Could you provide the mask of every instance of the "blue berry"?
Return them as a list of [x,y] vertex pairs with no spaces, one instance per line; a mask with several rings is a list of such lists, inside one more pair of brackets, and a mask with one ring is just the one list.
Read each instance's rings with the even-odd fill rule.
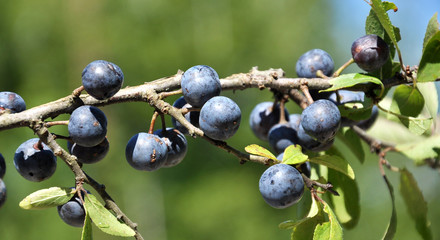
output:
[[184,98],[185,98],[186,102],[195,107],[201,107],[211,98],[219,95],[221,91],[221,84],[217,72],[212,68],[208,66],[204,65],[198,65],[190,68],[186,71],[184,73],[181,80],[181,86]]
[[154,135],[155,134],[163,139],[166,144],[168,148],[168,155],[167,159],[162,167],[170,167],[175,166],[181,162],[184,158],[186,154],[187,150],[187,141],[185,137],[181,132],[176,129],[171,128],[167,128],[165,132],[161,129],[154,131]]
[[[188,121],[193,125],[196,127],[199,127],[199,120],[200,112],[198,111],[192,111],[185,114],[184,115],[187,121]],[[180,109],[185,108],[192,108],[191,104],[186,103],[186,101],[183,96],[182,96],[174,102],[173,106]],[[187,129],[179,122],[174,118],[172,118],[172,123],[174,127],[182,133],[184,134],[188,134],[188,129]]]
[[281,123],[274,125],[270,130],[268,134],[268,139],[269,143],[276,153],[278,154],[282,152],[289,146],[298,143],[298,140],[296,132],[288,123]]
[[334,67],[334,61],[328,53],[323,50],[319,49],[313,49],[301,55],[296,64],[296,72],[299,78],[317,78],[316,73],[319,69],[325,74],[323,75],[329,76],[333,73]]
[[5,160],[2,154],[0,152],[0,178],[3,178],[5,174],[6,170],[6,165]]
[[88,64],[84,69],[82,73],[82,83],[84,87],[88,94],[99,100],[103,100],[111,97],[117,93],[120,89],[123,83],[124,77],[122,70],[116,65],[110,62],[102,60],[97,60]]
[[347,103],[360,102],[364,102],[365,97],[365,93],[363,92],[358,92],[346,90],[339,90],[335,92],[332,92],[328,99],[337,105],[342,105]]
[[238,105],[234,101],[229,98],[222,96],[216,96],[207,101],[202,108],[200,112],[200,116],[199,121],[200,127],[205,134],[209,137],[213,139],[223,141],[228,139],[234,135],[238,129],[240,125],[241,117],[241,111]]
[[327,142],[334,138],[335,134],[339,130],[341,122],[341,116],[339,110],[336,105],[332,102],[328,100],[321,99],[321,100],[316,101],[310,105],[302,112],[301,117],[301,121],[300,123],[308,135],[320,142]]
[[153,134],[145,133],[141,132],[133,136],[129,141],[126,147],[125,153],[127,162],[134,168],[138,170],[151,171],[157,170],[165,164],[167,158],[168,152],[168,148],[166,143],[158,136]]
[[71,138],[74,142],[81,146],[86,147],[90,147],[95,146],[101,143],[105,138],[107,131],[107,119],[104,113],[99,109],[95,107],[91,106],[81,106],[74,110],[71,115],[68,126],[68,131]]
[[51,149],[43,143],[39,142],[39,138],[34,138],[28,140],[20,145],[17,149],[14,156],[14,164],[18,172],[26,179],[30,181],[39,182],[49,178],[54,174],[57,165],[56,158]]
[[367,72],[371,72],[380,68],[386,63],[389,57],[389,48],[387,43],[383,39],[376,35],[370,34],[371,35],[366,35],[359,38],[354,41],[351,48],[351,52],[354,60],[359,67]]
[[326,151],[327,150],[332,146],[334,142],[334,138],[331,138],[325,142],[320,142],[314,139],[304,131],[304,129],[300,123],[297,133],[299,143],[303,148],[314,152]]
[[58,213],[61,219],[67,224],[74,227],[83,227],[83,226],[85,219],[85,210],[82,202],[80,198],[76,196],[70,200],[66,203],[57,207]]
[[13,92],[3,91],[4,92],[0,92],[0,113],[1,113],[8,110],[12,113],[17,113],[26,110],[26,106],[25,102],[22,97],[17,94]]
[[[261,102],[254,107],[250,115],[249,121],[251,129],[256,136],[260,139],[264,141],[268,139],[268,133],[271,128],[280,121],[280,105],[278,104],[274,106],[274,102]],[[284,108],[286,118],[287,122],[289,119],[289,115],[286,108]]]
[[95,146],[89,147],[84,147],[70,141],[68,141],[67,146],[70,154],[74,155],[76,156],[78,161],[85,164],[92,164],[97,162],[103,159],[107,154],[109,150],[109,143],[106,137],[101,143]]
[[259,189],[262,196],[265,201],[271,206],[275,208],[286,208],[296,203],[301,199],[304,192],[304,183],[303,179],[301,175],[297,169],[289,165],[283,164],[277,164],[268,168],[262,175],[259,181]]
[[6,186],[5,186],[4,182],[0,177],[0,207],[2,207],[6,200],[7,196]]

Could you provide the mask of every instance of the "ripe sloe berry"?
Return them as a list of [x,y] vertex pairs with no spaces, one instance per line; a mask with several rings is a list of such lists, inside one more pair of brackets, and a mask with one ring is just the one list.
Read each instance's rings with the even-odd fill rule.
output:
[[304,192],[304,183],[303,179],[301,175],[297,169],[289,165],[283,164],[277,164],[268,168],[262,175],[259,181],[259,189],[262,196],[265,201],[271,206],[275,208],[286,208],[298,202],[301,198]]
[[158,169],[163,166],[166,161],[168,153],[167,145],[159,136],[152,134],[142,132],[133,136],[129,141],[126,147],[125,153],[127,162],[134,168],[138,170],[153,171]]
[[3,180],[0,177],[0,207],[2,207],[6,200],[7,194],[6,187]]
[[[268,139],[268,133],[271,128],[280,121],[280,105],[278,104],[274,106],[274,102],[261,102],[254,107],[250,115],[249,121],[251,129],[256,136],[260,139],[264,141]],[[287,122],[289,119],[289,115],[286,108],[284,109]]]
[[68,131],[71,138],[78,145],[86,147],[90,147],[95,146],[101,143],[104,139],[106,135],[107,131],[107,119],[104,113],[99,109],[93,106],[81,106],[74,110],[71,115],[68,126]]
[[216,96],[207,101],[202,108],[200,112],[200,116],[199,121],[200,127],[204,132],[207,136],[213,139],[223,141],[233,136],[239,128],[241,119],[241,111],[238,105],[234,101],[229,98],[222,96]]
[[3,91],[4,92],[0,92],[0,113],[4,111],[5,110],[10,110],[12,114],[13,113],[17,113],[26,110],[26,106],[25,102],[21,96],[13,92]]
[[316,101],[303,110],[301,116],[301,120],[300,125],[304,128],[305,132],[313,138],[320,142],[328,142],[333,138],[340,127],[341,121],[341,116],[339,110],[336,105],[332,102],[328,100],[321,99],[321,100]]
[[301,55],[296,64],[296,72],[299,78],[317,78],[316,73],[319,69],[325,74],[323,75],[329,76],[333,73],[334,67],[334,62],[330,55],[326,51],[319,49],[313,49]]
[[68,141],[67,146],[70,154],[74,155],[76,156],[78,161],[85,164],[92,164],[97,162],[103,159],[107,154],[109,150],[109,143],[106,137],[101,143],[95,146],[89,147],[84,147],[70,141]]
[[281,123],[274,125],[270,130],[268,134],[268,139],[269,143],[276,153],[278,154],[282,152],[289,146],[294,144],[298,144],[298,139],[296,133],[296,132],[293,128],[292,129],[288,123]]
[[190,68],[186,71],[184,73],[181,80],[181,86],[184,97],[187,103],[194,107],[202,107],[204,104],[206,102],[213,97],[219,95],[221,91],[221,84],[217,72],[212,68],[208,66],[204,65],[198,65]]
[[383,39],[376,35],[370,34],[371,35],[366,35],[359,38],[354,41],[351,48],[351,52],[354,60],[359,67],[367,72],[371,72],[380,68],[385,64],[389,57],[389,47],[387,43]]
[[167,159],[162,167],[171,167],[176,165],[180,163],[184,158],[186,154],[187,150],[187,141],[185,137],[181,132],[176,129],[171,128],[167,128],[165,132],[161,129],[154,131],[154,135],[155,134],[162,138],[166,144],[168,148],[168,155]]
[[2,154],[0,152],[0,178],[3,178],[5,174],[6,170],[6,165],[5,160]]
[[39,182],[49,178],[54,174],[57,165],[56,158],[51,149],[43,143],[39,142],[39,138],[32,138],[21,144],[17,149],[14,156],[14,163],[15,167],[20,174],[26,179],[30,181]]
[[86,213],[82,202],[80,198],[76,196],[70,200],[66,203],[57,207],[58,213],[61,219],[67,224],[74,227],[83,227],[84,222]]
[[101,60],[97,60],[88,64],[84,69],[82,73],[82,83],[84,87],[88,94],[99,100],[103,100],[111,97],[117,93],[120,89],[123,83],[124,77],[122,70],[118,66],[113,63],[107,61]]

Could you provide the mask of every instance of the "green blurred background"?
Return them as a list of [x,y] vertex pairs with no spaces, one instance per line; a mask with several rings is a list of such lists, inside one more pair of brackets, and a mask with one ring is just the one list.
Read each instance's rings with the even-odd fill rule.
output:
[[[81,72],[88,63],[97,59],[112,61],[121,67],[125,76],[124,86],[132,86],[170,75],[198,64],[211,65],[222,77],[241,72],[247,72],[254,66],[264,69],[271,68],[284,68],[288,77],[295,77],[294,66],[297,59],[304,52],[313,48],[321,48],[330,53],[338,67],[350,58],[351,41],[364,34],[363,24],[370,8],[364,1],[324,0],[251,0],[233,1],[195,0],[55,1],[51,0],[29,1],[21,0],[5,1],[0,6],[0,91],[17,91],[25,100],[29,108],[66,96],[81,83]],[[281,211],[270,207],[262,200],[258,189],[258,180],[266,166],[250,163],[242,165],[232,156],[199,139],[188,139],[189,147],[187,158],[178,166],[153,172],[138,172],[127,165],[124,154],[126,142],[135,133],[147,130],[153,109],[145,103],[125,103],[102,108],[108,117],[109,125],[108,136],[111,147],[108,156],[97,164],[84,166],[85,171],[107,187],[108,191],[126,214],[139,225],[140,231],[146,239],[288,239],[291,231],[278,229],[277,225],[284,220],[297,219],[296,206]],[[26,212],[18,207],[19,201],[33,191],[52,186],[74,186],[73,174],[60,159],[54,176],[41,183],[28,182],[14,170],[13,157],[15,149],[24,141],[35,136],[30,129],[23,128],[0,132],[0,151],[7,160],[7,172],[4,179],[8,190],[8,200],[0,210],[0,239],[79,239],[81,230],[67,225],[59,219],[56,209]],[[362,166],[350,153],[345,152],[357,175],[361,196],[361,219],[355,229],[345,231],[346,239],[380,239],[388,222],[391,212],[390,198],[377,166],[377,157],[370,154]],[[391,14],[392,21],[402,29],[401,49],[407,64],[416,64],[421,55],[422,39],[429,18],[440,9],[440,3],[435,0],[425,0],[416,3],[395,1],[400,11]],[[440,177],[437,171],[424,167],[414,167],[412,162],[396,154],[390,154],[390,159],[396,166],[406,166],[413,172],[428,203],[434,239],[440,239],[440,206]],[[254,137],[248,125],[248,115],[257,102],[273,100],[269,92],[251,89],[244,92],[225,92],[221,94],[231,97],[240,105],[243,115],[241,127],[229,143],[240,150],[252,142],[268,147],[268,145]],[[398,225],[396,239],[420,239],[398,192],[398,174],[388,173],[396,191]],[[94,239],[120,239],[102,233],[94,227]],[[53,127],[52,132],[67,135],[66,127]],[[290,102],[287,108],[292,113],[300,110]],[[348,71],[358,71],[355,66]]]

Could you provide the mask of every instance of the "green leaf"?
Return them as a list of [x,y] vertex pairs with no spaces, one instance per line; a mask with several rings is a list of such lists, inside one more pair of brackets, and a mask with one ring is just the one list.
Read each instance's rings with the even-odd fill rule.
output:
[[389,190],[392,202],[392,213],[389,225],[388,226],[383,238],[385,240],[392,240],[395,234],[397,226],[397,218],[395,206],[395,201],[394,192],[393,188],[388,179],[386,176],[383,176],[384,179],[386,183],[388,190]]
[[93,239],[92,230],[91,220],[88,213],[87,214],[87,209],[86,212],[85,220],[82,232],[81,240],[91,240]]
[[425,164],[424,160],[432,158],[438,158],[438,149],[440,149],[440,135],[436,135],[425,139],[425,140],[416,141],[403,144],[396,145],[396,150],[407,156],[407,157],[411,159],[418,165]]
[[328,239],[343,239],[343,233],[342,228],[339,223],[334,213],[328,204],[324,202],[324,213],[325,211],[328,215],[330,224],[329,237]]
[[292,240],[303,239],[312,239],[316,225],[317,225],[325,221],[324,214],[323,216],[322,210],[322,206],[320,202],[317,202],[314,198],[312,204],[312,205],[308,215],[307,216],[307,217],[297,222],[293,228],[292,232],[291,237]]
[[397,51],[399,56],[401,56],[399,48],[397,43],[400,39],[400,34],[398,29],[392,25],[392,24],[387,13],[387,9],[384,8],[389,6],[386,5],[385,7],[381,0],[371,0],[371,4],[372,10],[376,13],[377,17],[388,36],[392,42]]
[[263,147],[260,146],[256,144],[252,144],[245,147],[245,151],[251,154],[257,155],[260,156],[266,157],[273,160],[277,160],[276,156],[275,156],[268,150]]
[[416,181],[413,176],[408,170],[404,168],[400,172],[400,192],[407,207],[408,211],[410,215],[414,220],[416,225],[417,230],[424,240],[428,240],[432,239],[432,235],[429,222],[427,219],[427,213],[428,211],[427,204],[420,189],[419,188]]
[[425,100],[425,106],[429,113],[431,117],[436,118],[438,110],[438,96],[437,89],[435,83],[431,82],[427,82],[425,83],[418,83],[417,86],[420,92],[423,96]]
[[358,135],[350,128],[343,128],[342,130],[338,132],[337,136],[351,151],[358,159],[361,163],[363,163],[365,159],[365,153],[362,144],[362,142]]
[[355,175],[353,170],[346,160],[337,156],[324,155],[320,156],[309,159],[309,161],[318,164],[323,165],[340,172],[346,175],[352,179],[355,179]]
[[435,13],[431,19],[429,21],[426,31],[423,44],[423,53],[425,50],[425,48],[429,41],[432,37],[434,35],[438,32],[439,32],[440,25],[437,19],[438,17],[438,13]]
[[295,164],[299,164],[304,162],[307,161],[308,157],[308,156],[302,153],[302,149],[300,145],[291,145],[285,149],[282,161],[282,163],[287,164],[291,164],[291,165]]
[[[314,232],[313,239],[314,240],[330,240],[331,228],[331,223],[329,222],[325,222],[321,224],[319,224],[317,225]],[[339,239],[343,239],[341,238],[336,238]]]
[[290,229],[294,228],[299,225],[306,221],[310,220],[312,218],[317,216],[321,213],[322,209],[322,207],[313,197],[312,199],[312,203],[308,213],[307,216],[302,219],[295,221],[291,220],[285,221],[279,224],[279,228],[282,229]]
[[398,113],[395,113],[391,111],[385,109],[379,106],[380,109],[398,118],[402,124],[406,126],[410,131],[411,132],[417,135],[421,135],[427,131],[429,129],[433,122],[433,118],[432,117],[428,118],[417,118],[405,116]]
[[[376,121],[375,125],[368,131],[370,135],[384,142],[399,144],[405,144],[409,143],[413,144],[419,141],[424,141],[425,137],[418,135],[416,135],[409,131],[409,129],[404,126],[400,123],[395,122],[382,117],[379,117]],[[388,131],[384,131],[385,128]]]
[[91,219],[96,226],[105,233],[117,236],[126,237],[131,237],[135,235],[135,231],[125,224],[121,222],[107,209],[97,200],[95,196],[90,194],[86,194],[85,199],[84,205]]
[[71,188],[52,187],[47,189],[42,189],[32,193],[23,199],[19,204],[20,207],[24,209],[42,209],[59,206],[67,202],[74,196],[75,190]]
[[424,107],[425,103],[423,96],[417,87],[410,86],[406,85],[399,85],[395,90],[393,94],[393,98],[390,110],[395,113],[400,114],[405,116],[416,117],[420,114]]
[[371,83],[370,82],[381,86],[381,94],[380,92],[379,97],[381,97],[383,93],[384,89],[384,86],[381,80],[371,76],[358,73],[351,73],[349,74],[344,74],[330,80],[329,83],[333,86],[329,88],[321,91],[333,91],[337,90],[354,86],[358,84],[369,83]]
[[332,206],[340,222],[344,227],[348,229],[352,228],[356,226],[359,220],[360,216],[360,203],[359,190],[356,181],[349,178],[345,175],[339,172],[329,169],[328,176],[328,180],[334,185],[333,189],[339,193],[339,196],[329,195],[329,202]]
[[418,82],[427,82],[434,81],[440,78],[440,31],[438,31],[429,39],[423,52],[422,57],[420,62],[417,77]]

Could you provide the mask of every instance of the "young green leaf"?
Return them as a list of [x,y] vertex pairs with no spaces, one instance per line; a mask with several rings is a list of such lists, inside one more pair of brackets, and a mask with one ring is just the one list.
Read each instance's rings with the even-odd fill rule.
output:
[[318,164],[323,165],[340,172],[346,175],[352,179],[355,179],[355,175],[353,170],[346,160],[337,156],[324,155],[320,156],[309,159],[309,161]]
[[91,240],[93,239],[92,230],[91,220],[86,209],[86,213],[85,220],[82,232],[81,240]]
[[285,149],[282,161],[282,163],[287,164],[299,164],[304,162],[307,161],[308,157],[308,156],[302,153],[302,149],[300,145],[291,145]]
[[130,237],[135,235],[135,231],[125,224],[121,222],[107,209],[98,201],[94,195],[87,194],[84,199],[85,200],[84,205],[88,214],[89,214],[91,219],[96,226],[105,233],[117,236],[126,237]]
[[362,74],[356,73],[351,73],[349,74],[344,74],[330,80],[329,83],[333,86],[329,88],[321,91],[333,91],[345,88],[354,86],[358,84],[367,83],[373,83],[379,85],[381,88],[381,92],[378,97],[382,96],[384,90],[384,86],[382,82],[378,79],[374,77]]
[[403,144],[396,145],[396,150],[407,156],[407,157],[411,159],[418,165],[424,164],[424,160],[432,158],[438,158],[438,151],[440,148],[440,135],[436,135],[430,137],[423,140],[411,142]]
[[429,39],[423,52],[422,57],[420,62],[417,77],[418,82],[426,82],[435,81],[440,78],[440,31],[438,31]]
[[420,114],[424,107],[425,103],[423,96],[417,87],[410,86],[406,85],[399,85],[395,90],[393,94],[393,98],[392,103],[390,109],[392,112],[406,116],[412,117],[416,117]]
[[426,31],[423,44],[423,53],[425,50],[425,48],[427,44],[433,35],[440,31],[440,25],[437,19],[438,17],[438,13],[435,13],[431,19],[429,21]]
[[408,211],[410,215],[414,220],[416,225],[416,229],[424,240],[432,239],[432,235],[430,227],[430,224],[427,219],[427,213],[428,211],[427,204],[420,189],[419,188],[416,181],[411,173],[405,168],[400,171],[400,192],[407,207]]
[[312,239],[314,231],[317,225],[324,222],[325,220],[324,213],[323,215],[322,209],[322,205],[319,201],[318,203],[314,198],[312,198],[313,200],[311,208],[308,215],[306,217],[295,224],[296,225],[288,228],[293,228],[292,232],[291,237],[292,240],[303,239]]
[[[319,224],[317,225],[314,232],[313,239],[314,240],[331,240],[332,238],[330,237],[331,233],[331,223],[329,222],[323,222],[325,223]],[[341,238],[334,238],[337,239],[343,239]]]
[[[324,204],[324,212],[326,212],[328,214],[329,222],[328,228],[329,227],[328,231],[324,231],[327,232],[328,232],[328,238],[317,238],[320,239],[330,239],[328,240],[337,239],[343,239],[343,233],[342,228],[339,223],[334,213],[330,207],[325,201]],[[322,236],[325,237],[325,236],[326,235]]]
[[46,189],[42,189],[32,193],[23,199],[19,204],[20,207],[24,209],[42,209],[59,206],[67,202],[74,196],[75,190],[71,188],[59,187],[53,187]]
[[339,196],[329,195],[329,202],[332,206],[334,211],[340,222],[344,227],[348,229],[352,228],[356,226],[359,220],[360,216],[360,203],[359,190],[356,181],[349,178],[343,174],[335,170],[329,169],[328,176],[328,180],[334,185],[333,189],[339,193]]
[[251,154],[257,155],[260,156],[266,157],[273,160],[277,160],[276,156],[275,156],[268,150],[263,147],[260,146],[256,144],[252,144],[245,147],[245,151]]
[[344,143],[358,159],[361,163],[363,163],[365,159],[365,153],[362,144],[362,142],[358,135],[350,128],[343,128],[341,132],[340,130],[337,135],[338,139],[342,140]]
[[393,188],[391,184],[386,176],[383,176],[384,179],[386,183],[388,190],[389,190],[392,202],[392,213],[391,217],[390,222],[384,235],[383,240],[392,240],[395,234],[397,226],[397,218],[395,206],[395,201],[394,192]]
[[421,135],[427,131],[429,129],[433,122],[433,118],[432,117],[428,118],[417,118],[405,116],[385,109],[381,107],[378,105],[381,110],[398,118],[402,124],[406,126],[410,131],[411,132],[417,135]]

